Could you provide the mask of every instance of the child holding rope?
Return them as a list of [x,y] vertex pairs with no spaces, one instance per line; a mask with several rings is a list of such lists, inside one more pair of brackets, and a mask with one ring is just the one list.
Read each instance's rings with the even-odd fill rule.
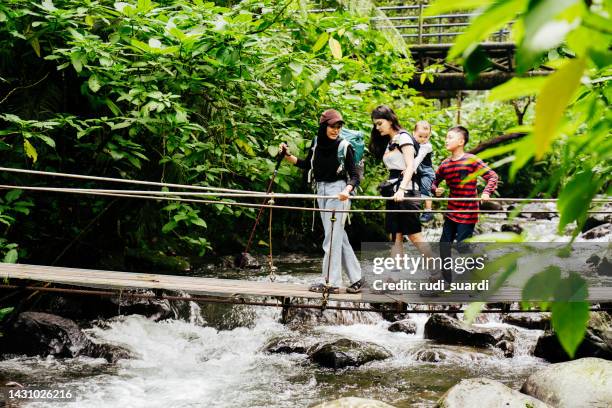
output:
[[[441,163],[436,172],[436,178],[431,187],[436,196],[441,196],[445,190],[438,185],[445,180],[450,190],[450,197],[457,198],[470,198],[478,196],[476,176],[481,176],[487,183],[481,196],[482,201],[488,200],[497,187],[498,175],[476,156],[465,152],[464,149],[469,140],[469,132],[464,126],[455,126],[449,130],[446,136],[446,148],[452,155]],[[445,260],[451,256],[451,243],[456,240],[458,244],[472,236],[478,219],[478,212],[449,212],[445,216],[442,234],[440,241],[440,257]],[[479,206],[477,201],[462,201],[448,200],[448,210],[466,210],[477,211]],[[452,271],[445,269],[442,274],[447,282],[452,282]],[[462,246],[458,245],[458,250],[462,251]]]

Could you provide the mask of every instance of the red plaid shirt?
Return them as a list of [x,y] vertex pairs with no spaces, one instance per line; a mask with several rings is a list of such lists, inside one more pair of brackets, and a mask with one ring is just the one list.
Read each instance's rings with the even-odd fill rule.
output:
[[[432,185],[432,191],[434,191],[442,181],[446,181],[450,189],[450,197],[478,197],[477,184],[477,178],[473,177],[468,181],[464,181],[471,175],[475,174],[484,178],[487,182],[483,192],[490,195],[496,190],[498,179],[498,175],[486,165],[483,161],[473,154],[466,153],[458,160],[445,159],[436,171],[436,178]],[[478,222],[478,212],[471,213],[446,213],[446,217],[455,222],[465,224],[474,224]],[[450,200],[448,203],[448,210],[479,210],[479,205],[478,201],[456,201]]]

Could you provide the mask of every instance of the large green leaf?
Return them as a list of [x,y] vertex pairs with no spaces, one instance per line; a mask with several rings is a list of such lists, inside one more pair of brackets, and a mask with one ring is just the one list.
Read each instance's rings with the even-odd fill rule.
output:
[[554,20],[561,12],[580,0],[543,0],[530,2],[530,6],[524,18],[524,34],[522,43],[518,47],[516,56],[517,66],[517,71],[522,74],[534,66],[543,52],[556,47],[561,43],[566,34],[571,28],[571,22],[564,20]]
[[31,158],[34,162],[36,162],[38,157],[38,153],[34,147],[28,140],[24,139],[24,143],[23,141],[25,151],[27,156]]
[[583,74],[585,68],[586,62],[585,58],[580,58],[569,61],[556,72],[550,76],[542,88],[538,98],[536,102],[534,134],[536,147],[535,150],[535,155],[537,159],[541,158],[546,153],[557,134],[560,121],[567,106],[580,85],[580,80]]
[[14,308],[13,307],[10,307],[6,308],[0,309],[0,321],[7,315],[12,312]]
[[98,77],[95,75],[93,75],[89,77],[88,81],[88,85],[91,91],[95,93],[101,88],[101,86]]
[[547,301],[552,300],[559,284],[561,280],[561,271],[559,267],[555,266],[549,266],[544,270],[533,275],[525,284],[522,290],[522,299],[525,301]]
[[504,101],[534,95],[538,93],[545,83],[548,78],[544,76],[539,77],[523,77],[525,78],[516,77],[492,89],[488,97],[488,101]]
[[559,195],[557,203],[557,208],[560,213],[560,218],[557,230],[561,233],[564,229],[566,225],[573,221],[579,220],[584,218],[588,210],[588,205],[591,201],[601,186],[599,180],[594,176],[592,171],[584,171],[575,174],[566,184]]
[[315,53],[319,51],[327,42],[329,38],[329,34],[327,32],[323,32],[319,37],[314,45],[311,52]]
[[3,261],[5,263],[14,263],[17,261],[18,257],[18,251],[15,249],[10,249],[5,255]]
[[586,301],[588,298],[588,285],[585,279],[576,272],[570,272],[568,276],[560,281],[555,291],[554,296],[554,301],[575,302]]
[[453,60],[460,56],[466,58],[475,50],[479,43],[486,39],[490,34],[504,26],[526,7],[528,0],[516,0],[514,1],[496,1],[486,8],[483,13],[471,21],[469,28],[462,34],[456,38],[455,42],[448,54],[448,60]]
[[552,311],[552,325],[559,341],[563,348],[572,359],[578,347],[582,341],[586,332],[587,325],[589,318],[589,302],[554,302],[551,307]]
[[329,42],[329,47],[333,57],[336,59],[342,59],[342,49],[340,43],[334,38],[330,38],[328,44]]
[[464,321],[469,324],[471,324],[478,315],[479,315],[483,308],[485,304],[485,302],[471,302],[464,311]]

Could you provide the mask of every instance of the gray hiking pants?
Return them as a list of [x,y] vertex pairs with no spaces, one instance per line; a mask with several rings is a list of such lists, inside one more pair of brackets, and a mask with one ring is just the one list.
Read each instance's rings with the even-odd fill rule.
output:
[[[352,284],[361,279],[361,268],[358,260],[349,242],[349,240],[344,228],[348,213],[339,212],[335,214],[337,220],[333,224],[333,234],[332,231],[332,212],[320,212],[325,234],[323,245],[323,249],[325,253],[322,268],[322,277],[324,282],[329,272],[329,285],[335,287],[340,287],[342,283],[342,269],[344,269],[349,279],[349,284]],[[317,182],[317,195],[335,196],[345,189],[347,182],[340,180],[335,182]],[[350,200],[342,201],[335,199],[318,199],[318,207],[324,209],[340,209],[344,210],[350,208]]]

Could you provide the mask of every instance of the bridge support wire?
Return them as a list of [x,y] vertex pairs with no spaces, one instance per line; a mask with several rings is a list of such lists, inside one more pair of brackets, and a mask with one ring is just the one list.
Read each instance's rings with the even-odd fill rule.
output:
[[[124,299],[166,300],[171,301],[191,301],[201,303],[229,304],[287,308],[306,309],[321,309],[321,306],[317,304],[301,304],[291,303],[289,298],[283,298],[286,300],[279,302],[267,302],[249,301],[242,298],[227,298],[192,296],[174,296],[168,295],[133,293],[126,292],[122,290],[103,290],[63,288],[32,286],[26,286],[11,284],[1,284],[0,289],[12,289],[24,291],[34,291],[80,295],[102,296],[109,297],[120,297]],[[378,309],[358,306],[354,307],[349,306],[327,305],[326,309],[335,310],[355,311],[381,313],[386,313],[390,309]],[[406,313],[421,314],[449,314],[464,313],[464,310],[417,310],[413,309],[404,312]],[[502,309],[483,309],[480,313],[538,313],[544,311],[540,309],[514,310],[506,310]],[[612,311],[612,307],[591,307],[589,311]]]

